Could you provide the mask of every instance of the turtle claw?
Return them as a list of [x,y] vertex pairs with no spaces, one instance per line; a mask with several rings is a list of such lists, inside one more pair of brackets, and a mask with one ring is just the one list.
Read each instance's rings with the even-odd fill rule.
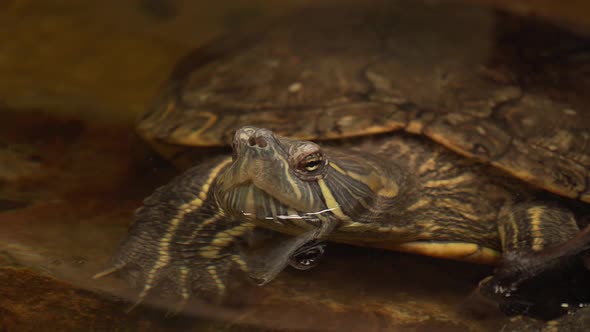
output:
[[121,264],[119,265],[115,265],[104,270],[100,272],[99,272],[92,276],[92,279],[99,279],[110,275],[124,268],[126,264]]
[[177,303],[174,308],[167,311],[165,315],[166,318],[172,318],[172,317],[176,316],[182,312],[188,302],[189,298],[187,298],[183,297],[180,302]]
[[142,303],[145,296],[141,297],[141,295],[133,304],[126,309],[125,310],[124,312],[127,314],[131,313],[134,310]]

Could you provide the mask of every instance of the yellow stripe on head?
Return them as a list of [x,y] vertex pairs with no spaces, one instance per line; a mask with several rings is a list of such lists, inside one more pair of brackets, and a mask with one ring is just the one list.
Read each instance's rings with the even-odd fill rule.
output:
[[339,204],[334,197],[323,179],[319,179],[318,182],[321,191],[326,203],[326,207],[335,215],[341,220],[348,221],[352,219],[344,214]]

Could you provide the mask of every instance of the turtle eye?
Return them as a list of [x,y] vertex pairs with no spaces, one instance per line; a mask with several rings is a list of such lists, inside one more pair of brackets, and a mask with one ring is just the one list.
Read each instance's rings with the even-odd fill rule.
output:
[[314,153],[312,153],[306,156],[299,162],[298,169],[309,173],[312,173],[319,169],[322,164],[324,163],[324,159],[322,154],[318,152]]

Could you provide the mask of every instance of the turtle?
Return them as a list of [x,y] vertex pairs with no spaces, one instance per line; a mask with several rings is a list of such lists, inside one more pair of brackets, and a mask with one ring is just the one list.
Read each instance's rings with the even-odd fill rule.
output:
[[519,282],[557,264],[563,256],[576,257],[588,249],[589,230],[581,231],[580,212],[586,210],[590,201],[590,95],[590,62],[584,50],[589,40],[553,24],[478,7],[402,0],[394,1],[318,3],[265,27],[223,37],[195,50],[178,63],[152,107],[139,120],[136,131],[157,150],[180,165],[192,164],[187,170],[149,196],[135,214],[134,223],[114,255],[111,266],[96,277],[116,273],[138,285],[140,301],[157,287],[169,290],[185,302],[192,297],[223,298],[230,290],[228,284],[236,271],[263,285],[273,280],[289,264],[302,269],[315,265],[329,241],[499,266],[493,278],[511,280],[508,284],[495,283],[496,291],[507,293]]

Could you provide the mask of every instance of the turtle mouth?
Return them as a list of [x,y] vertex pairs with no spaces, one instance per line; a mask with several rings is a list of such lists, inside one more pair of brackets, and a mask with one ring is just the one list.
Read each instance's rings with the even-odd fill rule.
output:
[[265,171],[265,161],[271,160],[276,153],[276,139],[273,133],[267,129],[263,129],[251,126],[240,127],[235,133],[232,142],[232,161],[219,178],[219,186],[222,191],[228,191],[236,188],[240,186],[251,185],[258,187],[256,184],[256,177],[260,177]]

